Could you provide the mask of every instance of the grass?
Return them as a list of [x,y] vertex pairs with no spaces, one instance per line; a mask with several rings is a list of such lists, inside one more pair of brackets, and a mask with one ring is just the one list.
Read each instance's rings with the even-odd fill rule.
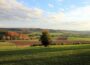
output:
[[88,44],[86,45],[68,45],[56,46],[58,45],[54,46],[50,46],[46,48],[42,46],[31,47],[23,48],[17,48],[17,47],[12,49],[12,47],[10,50],[10,47],[7,51],[7,48],[0,49],[0,65],[90,65],[90,45]]
[[16,48],[15,44],[13,44],[9,42],[0,42],[0,51],[5,51],[3,50],[7,51],[5,50],[11,50]]
[[74,37],[69,37],[68,40],[72,40],[76,41],[79,40],[86,41],[90,41],[90,38],[86,38]]

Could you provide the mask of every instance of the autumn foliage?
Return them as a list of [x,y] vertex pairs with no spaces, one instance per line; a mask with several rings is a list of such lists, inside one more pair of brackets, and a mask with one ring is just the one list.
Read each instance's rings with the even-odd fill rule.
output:
[[7,32],[3,35],[3,39],[10,40],[29,40],[29,36],[28,35],[15,32],[13,32],[9,31],[11,32]]

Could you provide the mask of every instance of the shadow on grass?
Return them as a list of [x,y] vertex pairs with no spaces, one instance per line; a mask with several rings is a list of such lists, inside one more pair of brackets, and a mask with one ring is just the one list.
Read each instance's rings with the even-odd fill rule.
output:
[[10,56],[19,55],[25,55],[36,54],[46,52],[53,52],[60,51],[73,50],[86,49],[90,49],[90,46],[81,46],[83,47],[79,46],[73,47],[74,46],[68,47],[68,45],[65,49],[65,47],[57,47],[59,48],[55,47],[56,48],[48,47],[44,48],[46,47],[38,47],[40,48],[36,47],[31,47],[27,49],[17,50],[4,51],[0,51],[0,57]]
[[3,65],[90,65],[90,52],[86,51],[82,52],[84,53],[70,55],[60,56],[56,55],[58,56],[48,57],[40,58],[42,57],[38,58],[34,58],[26,59],[16,60],[4,61],[0,61],[0,64]]

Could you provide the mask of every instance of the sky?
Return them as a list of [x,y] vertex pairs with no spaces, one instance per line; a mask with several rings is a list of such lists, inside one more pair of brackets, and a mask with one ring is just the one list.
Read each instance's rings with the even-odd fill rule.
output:
[[69,30],[78,30],[82,31],[80,30],[90,31],[90,0],[0,0],[0,28],[45,28],[52,29]]

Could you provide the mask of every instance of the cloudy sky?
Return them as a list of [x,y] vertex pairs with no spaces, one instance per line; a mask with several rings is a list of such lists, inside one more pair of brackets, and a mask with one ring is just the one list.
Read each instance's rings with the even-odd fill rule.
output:
[[19,27],[22,28],[45,28],[54,29],[75,30],[89,30],[90,32],[90,0],[0,0],[0,27],[9,28],[7,27],[12,28],[12,27],[15,28]]

